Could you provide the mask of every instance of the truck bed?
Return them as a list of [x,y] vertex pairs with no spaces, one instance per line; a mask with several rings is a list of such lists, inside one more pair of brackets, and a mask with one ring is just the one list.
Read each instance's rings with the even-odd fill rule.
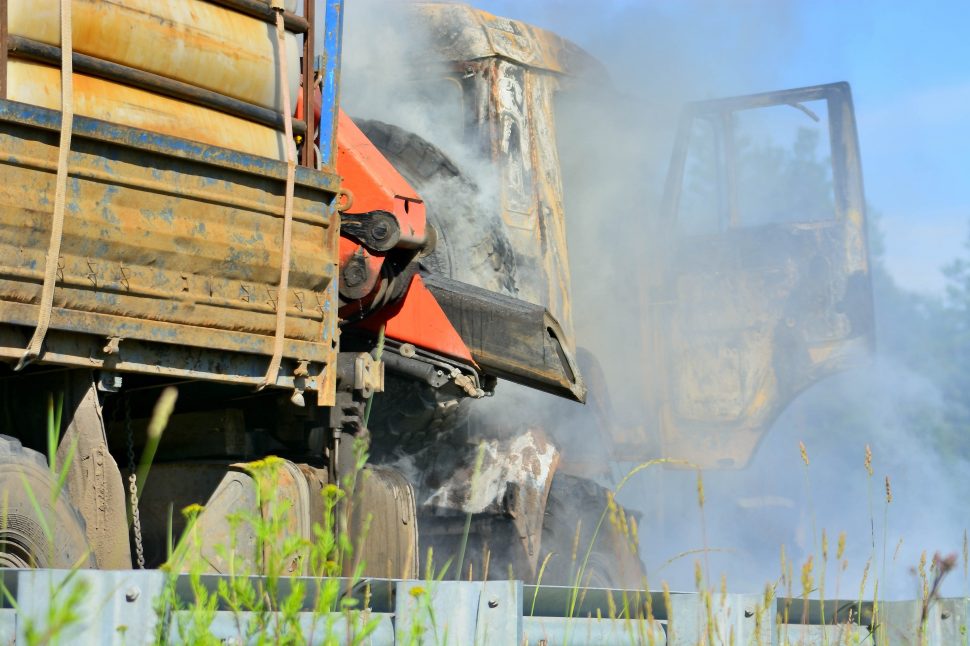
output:
[[[282,253],[283,209],[286,165],[278,161],[76,116],[69,165],[66,217],[50,329],[39,362],[236,383],[258,383],[265,373],[272,350]],[[0,101],[0,358],[14,361],[21,356],[37,320],[53,207],[60,113],[12,101]],[[325,367],[335,360],[338,220],[331,206],[340,180],[335,175],[300,167],[296,170],[292,255],[283,365],[276,386],[325,391]]]

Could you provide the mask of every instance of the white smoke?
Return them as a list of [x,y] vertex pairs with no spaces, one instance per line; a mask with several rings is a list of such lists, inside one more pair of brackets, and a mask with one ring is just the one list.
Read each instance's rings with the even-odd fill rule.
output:
[[[880,597],[911,598],[919,595],[911,570],[923,551],[961,552],[964,536],[966,487],[959,482],[968,465],[948,459],[924,439],[924,429],[940,416],[941,397],[927,380],[880,356],[868,367],[833,377],[804,393],[776,422],[746,470],[703,473],[706,497],[702,524],[694,472],[659,468],[643,471],[622,491],[621,502],[642,513],[641,551],[653,589],[665,580],[675,589],[693,590],[696,550],[706,550],[711,580],[726,576],[730,590],[758,592],[781,575],[780,555],[782,544],[795,574],[793,593],[800,594],[799,568],[812,555],[817,574],[822,567],[821,532],[827,535],[826,598],[856,599],[865,564],[870,563],[867,596],[878,579]],[[804,46],[789,3],[624,3],[550,2],[490,2],[485,8],[549,28],[572,38],[605,63],[611,88],[583,101],[562,104],[559,149],[564,172],[577,344],[592,350],[602,365],[613,406],[613,425],[649,427],[653,420],[641,419],[645,375],[661,368],[651,364],[635,290],[630,259],[649,255],[661,231],[646,224],[656,215],[680,107],[685,101],[775,89],[792,52]],[[347,3],[343,103],[351,114],[390,121],[423,135],[467,167],[487,191],[495,190],[493,176],[448,128],[440,126],[446,119],[407,97],[414,91],[414,51],[426,46],[395,3],[371,1]],[[572,405],[502,383],[484,411],[512,431],[542,416],[575,455],[602,451],[606,441]],[[966,593],[967,580],[953,574],[942,591],[948,595]],[[597,472],[612,482],[633,464],[615,463]],[[845,571],[840,573],[836,555],[839,533],[846,532]],[[864,467],[865,445],[871,446],[873,476]],[[885,476],[892,486],[892,503],[886,503]],[[804,442],[810,462],[806,468],[798,444]],[[842,79],[812,78],[805,85]]]

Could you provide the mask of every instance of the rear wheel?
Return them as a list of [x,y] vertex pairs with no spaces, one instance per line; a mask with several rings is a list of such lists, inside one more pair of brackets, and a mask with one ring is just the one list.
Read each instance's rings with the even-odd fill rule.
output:
[[[574,586],[579,574],[579,587],[638,589],[643,585],[643,567],[628,536],[624,536],[622,529],[611,522],[611,514],[607,513],[597,532],[597,525],[608,505],[608,490],[592,481],[558,472],[554,477],[549,493],[543,529],[540,564],[550,555],[540,583],[547,585]],[[624,512],[629,520],[630,512]]]
[[52,502],[55,483],[44,457],[40,453],[26,448],[15,438],[0,434],[0,568],[52,568],[95,567],[95,560],[86,538],[84,523],[76,509],[67,501],[65,492]]
[[420,136],[396,126],[379,121],[362,119],[354,122],[425,201],[427,219],[434,227],[438,235],[436,247],[422,262],[435,273],[505,295],[515,295],[515,256],[498,209],[490,206],[479,188],[444,152]]

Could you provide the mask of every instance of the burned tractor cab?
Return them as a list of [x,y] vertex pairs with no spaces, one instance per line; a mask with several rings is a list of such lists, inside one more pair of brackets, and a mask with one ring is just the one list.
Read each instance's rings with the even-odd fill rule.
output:
[[[850,92],[845,83],[690,105],[678,136],[662,207],[651,210],[640,199],[618,213],[603,214],[604,205],[628,204],[610,193],[569,214],[570,228],[598,226],[596,233],[643,240],[641,252],[625,258],[601,248],[599,261],[614,278],[594,289],[614,296],[613,306],[573,308],[576,294],[588,295],[591,276],[570,271],[567,243],[567,193],[603,193],[609,186],[589,181],[565,185],[560,97],[604,87],[603,67],[579,48],[552,33],[459,4],[416,4],[410,12],[434,45],[408,69],[413,112],[433,114],[435,144],[402,126],[378,120],[357,120],[358,127],[420,197],[436,246],[418,258],[417,277],[450,325],[449,331],[383,326],[388,389],[375,397],[370,424],[375,458],[411,470],[425,545],[452,546],[468,513],[473,516],[471,544],[522,546],[510,565],[531,572],[560,535],[563,499],[578,507],[605,509],[608,471],[583,461],[598,451],[626,464],[662,457],[705,468],[743,467],[779,412],[808,385],[859,360],[871,345],[872,326],[861,174]],[[514,395],[500,385],[499,396],[516,414],[503,415],[469,400],[477,397],[450,376],[465,370],[482,394],[491,393],[498,378],[578,401],[588,393],[590,371],[599,374],[589,414],[579,415],[569,402]],[[586,367],[576,360],[583,333],[601,335],[623,318],[622,358],[587,356]],[[635,422],[620,418],[609,404],[611,390],[637,389]],[[623,563],[622,537],[611,536],[599,549]],[[469,352],[462,365],[440,342],[458,338]],[[372,348],[380,328],[379,317],[362,321]],[[572,451],[562,419],[581,429]],[[402,364],[417,357],[424,362],[421,375]],[[623,577],[604,565],[602,579],[616,583]],[[532,473],[515,468],[534,457]]]

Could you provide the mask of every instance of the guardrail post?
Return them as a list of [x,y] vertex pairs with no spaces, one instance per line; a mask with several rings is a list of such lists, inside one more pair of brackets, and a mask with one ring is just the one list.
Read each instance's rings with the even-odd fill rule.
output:
[[758,644],[769,646],[773,644],[774,606],[767,610],[763,607],[764,595],[748,594],[726,594],[712,593],[709,610],[702,594],[671,594],[670,623],[667,638],[668,646],[693,646],[699,643],[709,643],[708,635],[713,636],[713,643]]
[[522,634],[522,583],[518,581],[472,582],[444,581],[429,583],[418,581],[403,581],[397,584],[395,607],[395,631],[398,641],[409,644],[414,636],[426,642],[449,646],[462,646],[476,644],[520,644]]
[[[916,643],[919,630],[920,602],[912,601],[879,601],[875,627],[875,645],[880,646],[887,646],[894,644]],[[928,642],[924,642],[924,646],[929,646]]]
[[940,621],[940,628],[941,644],[967,644],[970,640],[970,599],[964,598],[955,598],[951,599],[943,599],[937,602],[936,607]]
[[5,644],[15,644],[17,632],[17,611],[12,608],[0,608],[0,643]]
[[921,618],[923,606],[922,601],[902,601],[880,602],[876,630],[876,646],[888,646],[892,644],[912,644],[922,646],[950,646],[968,643],[968,599],[949,598],[932,601],[929,608],[925,624],[921,626]]
[[57,613],[59,609],[68,609],[79,619],[70,625],[69,635],[60,635],[59,639],[67,643],[112,645],[118,644],[154,643],[157,620],[154,602],[163,590],[167,574],[157,570],[126,571],[68,570],[23,570],[18,573],[16,598],[19,609],[16,625],[16,644],[28,644],[27,629],[31,625],[41,631],[48,629],[52,612]]
[[523,633],[523,581],[489,581],[484,583],[478,607],[478,619],[475,644],[521,644]]

